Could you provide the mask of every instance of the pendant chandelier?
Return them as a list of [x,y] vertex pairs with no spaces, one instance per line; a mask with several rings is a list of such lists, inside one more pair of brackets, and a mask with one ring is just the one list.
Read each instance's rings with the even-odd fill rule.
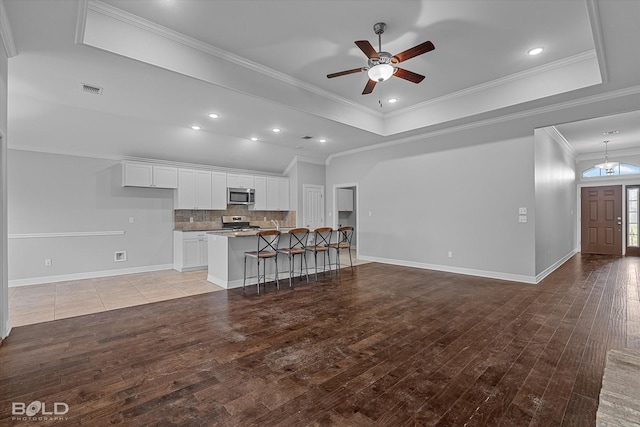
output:
[[615,168],[619,166],[619,162],[615,162],[609,161],[608,156],[608,144],[609,140],[604,140],[606,141],[603,141],[605,145],[605,157],[604,162],[594,165],[594,167],[596,167],[600,169],[604,169],[608,175],[613,174],[613,168]]

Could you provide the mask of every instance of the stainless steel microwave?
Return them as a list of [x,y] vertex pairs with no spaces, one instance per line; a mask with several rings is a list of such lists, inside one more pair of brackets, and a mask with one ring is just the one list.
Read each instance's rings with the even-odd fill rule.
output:
[[244,205],[253,205],[255,202],[255,190],[247,188],[228,188],[227,204]]

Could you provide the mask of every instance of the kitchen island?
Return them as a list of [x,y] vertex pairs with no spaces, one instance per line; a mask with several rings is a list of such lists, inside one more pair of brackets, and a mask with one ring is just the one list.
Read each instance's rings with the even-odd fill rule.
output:
[[[257,250],[258,239],[257,234],[260,230],[251,230],[247,231],[227,232],[207,232],[208,248],[208,273],[207,280],[217,285],[227,289],[242,287],[243,281],[245,252]],[[279,280],[288,280],[288,274],[289,268],[287,255],[279,255],[278,262]],[[257,281],[256,275],[257,269],[255,260],[250,258],[247,262],[247,285],[255,285]],[[288,231],[293,228],[281,228],[279,247],[286,247],[289,242]],[[267,281],[274,280],[275,268],[270,260],[267,264]],[[313,267],[313,257],[309,255],[307,259],[309,268]],[[300,257],[296,257],[295,262],[299,276],[299,268]]]

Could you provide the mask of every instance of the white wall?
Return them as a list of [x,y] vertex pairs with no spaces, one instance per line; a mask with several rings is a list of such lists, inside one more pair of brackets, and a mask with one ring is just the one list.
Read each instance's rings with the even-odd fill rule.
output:
[[[9,209],[8,214],[9,240],[9,280],[11,285],[37,283],[80,277],[87,274],[95,276],[97,272],[105,275],[172,267],[173,190],[121,187],[121,167],[119,161],[14,150],[9,150],[8,176],[10,183],[8,191]],[[47,237],[13,238],[17,235],[46,233],[103,232],[106,231],[124,231],[123,235],[79,237]],[[114,262],[114,251],[127,250],[127,262]],[[44,265],[44,259],[53,259],[50,268]],[[129,217],[134,217],[134,224],[129,223]]]
[[[359,182],[359,251],[361,257],[400,264],[530,282],[537,282],[535,225],[537,216],[535,190],[535,129],[638,109],[638,95],[635,89],[616,91],[614,84],[610,93],[592,96],[584,90],[584,98],[572,102],[552,104],[495,119],[476,118],[447,124],[418,139],[410,135],[402,141],[392,141],[373,148],[330,156],[327,170],[327,189],[336,183]],[[540,199],[540,210],[549,206],[547,199],[558,194],[569,194],[565,187],[550,187]],[[564,246],[551,255],[557,259],[541,261],[540,268],[547,264],[556,265],[563,260]],[[529,211],[527,224],[518,224],[518,207],[527,207]],[[539,242],[542,249],[547,242],[543,239]],[[448,250],[453,252],[453,258],[447,258]],[[551,222],[541,229],[552,227]],[[334,208],[328,205],[327,213]]]
[[[534,280],[534,222],[518,224],[518,208],[524,206],[534,210],[533,160],[534,154],[534,135],[491,140],[484,128],[425,138],[416,142],[401,144],[337,157],[327,166],[327,187],[343,182],[359,182],[359,254],[362,258],[408,265],[525,281]],[[488,138],[490,142],[474,145]]]
[[7,225],[7,105],[8,57],[4,47],[4,41],[0,38],[0,185],[1,189],[0,206],[0,339],[4,339],[9,333],[11,326],[10,326],[8,306],[8,268]]
[[[296,166],[296,173],[295,171],[296,181],[295,186],[296,200],[297,204],[291,206],[297,210],[296,217],[298,226],[304,226],[303,221],[304,202],[303,187],[305,184],[318,185],[325,185],[326,175],[325,166],[323,165],[298,160]],[[325,201],[327,198],[327,190],[325,187]],[[292,180],[290,185],[294,185]]]
[[577,224],[576,201],[575,161],[548,129],[535,129],[535,216],[529,220],[535,219],[536,263],[536,275],[541,276],[553,269],[556,264],[570,257],[577,249],[576,222]]

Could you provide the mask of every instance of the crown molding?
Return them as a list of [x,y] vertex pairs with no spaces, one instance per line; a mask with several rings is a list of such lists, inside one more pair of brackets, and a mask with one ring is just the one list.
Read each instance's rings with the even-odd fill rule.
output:
[[[97,0],[89,0],[88,9],[117,20],[125,24],[134,26],[141,29],[209,55],[232,63],[298,88],[302,89],[333,101],[375,116],[382,119],[384,114],[376,110],[354,102],[302,81],[286,74],[234,54],[178,32],[162,26]],[[86,12],[84,21],[86,22]]]
[[288,176],[292,169],[300,162],[320,165],[324,166],[326,162],[322,161],[319,161],[319,160],[308,157],[296,155],[285,169],[282,175],[284,176]]
[[80,0],[78,3],[78,10],[76,22],[75,41],[76,44],[82,44],[85,34],[87,13],[88,9],[88,0]]
[[606,83],[610,81],[605,53],[604,41],[600,15],[597,0],[586,0],[586,6],[591,29],[594,41],[596,54],[601,76],[603,83]]
[[16,47],[6,11],[4,5],[4,0],[0,0],[0,36],[2,40],[8,59],[19,55]]
[[577,154],[571,145],[555,126],[550,126],[543,129],[553,140],[557,142],[562,149],[571,157],[575,160]]
[[432,137],[499,123],[517,119],[566,109],[596,102],[604,101],[630,95],[640,94],[640,86],[633,86],[627,88],[595,95],[584,97],[579,99],[562,102],[556,104],[525,110],[488,119],[478,121],[420,134],[414,136],[392,140],[381,143],[346,151],[332,154],[327,157],[325,164],[328,166],[333,158],[359,153],[396,145],[418,141],[428,137]]
[[532,68],[487,82],[444,95],[427,101],[409,106],[386,114],[384,118],[390,118],[438,104],[450,101],[456,98],[467,96],[483,91],[512,83],[516,81],[524,80],[539,73],[559,69],[577,63],[597,57],[596,50],[591,50],[556,61]]

